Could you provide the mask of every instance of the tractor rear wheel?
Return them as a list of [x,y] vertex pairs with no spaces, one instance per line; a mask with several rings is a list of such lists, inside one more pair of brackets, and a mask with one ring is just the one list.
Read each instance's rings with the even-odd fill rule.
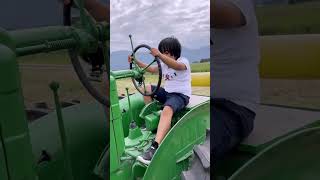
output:
[[191,166],[188,171],[183,171],[181,175],[181,179],[184,180],[209,180],[210,178],[210,131],[208,128],[205,142],[203,144],[195,146],[194,150],[194,157],[192,163],[191,161]]

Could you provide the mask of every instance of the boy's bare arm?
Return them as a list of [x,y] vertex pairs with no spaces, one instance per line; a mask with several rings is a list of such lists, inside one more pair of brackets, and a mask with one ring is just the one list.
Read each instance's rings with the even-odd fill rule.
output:
[[210,23],[211,27],[219,29],[232,28],[244,26],[246,24],[246,20],[243,14],[239,8],[230,2],[229,2],[225,0],[211,0],[211,4],[213,4],[212,8],[210,13],[211,21]]
[[[85,7],[88,11],[97,21],[102,22],[100,21],[105,21],[109,22],[110,12],[110,6],[102,3],[97,0],[85,0]],[[72,2],[72,0],[63,0],[65,4],[68,4]]]
[[109,21],[110,13],[110,6],[106,5],[102,3],[97,0],[85,0],[85,6],[86,8],[94,18],[98,21]]
[[[152,65],[150,66],[145,70],[151,73],[157,73],[158,71],[158,67],[154,65]],[[136,62],[139,67],[143,68],[147,67],[147,64],[146,64],[141,61],[137,59],[136,58]],[[130,56],[128,56],[128,62],[131,63],[132,61],[132,57]]]
[[159,57],[162,61],[164,63],[168,65],[168,67],[169,67],[176,70],[186,70],[187,68],[185,64],[178,62],[174,59],[161,53],[158,49],[154,48],[151,49],[151,53],[154,57],[155,56]]

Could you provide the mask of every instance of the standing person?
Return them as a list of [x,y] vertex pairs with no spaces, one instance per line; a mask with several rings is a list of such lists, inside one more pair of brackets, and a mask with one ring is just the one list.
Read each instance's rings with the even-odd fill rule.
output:
[[[191,72],[189,62],[186,58],[180,56],[181,54],[181,46],[177,38],[169,37],[162,40],[159,44],[158,49],[154,48],[151,49],[151,54],[161,60],[162,74],[165,81],[164,88],[161,87],[153,97],[149,96],[144,96],[144,100],[145,104],[151,103],[153,98],[164,104],[164,107],[161,114],[155,139],[150,147],[141,155],[137,157],[137,160],[141,161],[142,163],[149,164],[159,145],[167,134],[171,127],[171,121],[174,114],[182,110],[188,105],[191,94]],[[151,66],[147,68],[148,72],[154,73],[158,72],[158,66]],[[147,85],[145,90],[149,93],[153,91],[156,86],[151,85]],[[137,66],[144,68],[148,65],[139,60],[136,60]],[[129,63],[131,63],[133,57],[129,56],[128,59]]]
[[211,14],[211,40],[212,44],[211,55],[211,115],[211,130],[212,134],[211,151],[214,164],[220,160],[230,151],[238,145],[253,131],[255,115],[256,111],[260,102],[260,84],[258,66],[260,61],[259,38],[254,4],[253,0],[213,0]]

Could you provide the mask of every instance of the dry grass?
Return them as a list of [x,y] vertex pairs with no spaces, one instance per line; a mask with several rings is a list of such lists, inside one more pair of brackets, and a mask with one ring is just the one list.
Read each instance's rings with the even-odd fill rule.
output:
[[[63,69],[59,70],[44,70],[40,69],[34,70],[21,68],[23,92],[26,106],[29,107],[35,102],[46,102],[52,105],[53,100],[51,91],[47,85],[53,80],[60,82],[61,86],[60,93],[61,100],[68,101],[75,99],[85,102],[93,101],[93,99],[82,86],[72,69],[70,70]],[[261,97],[263,103],[269,103],[287,105],[291,106],[313,108],[320,109],[320,80],[281,80],[263,79],[261,82]],[[119,95],[125,94],[125,87],[128,87],[130,93],[135,93],[136,91],[130,79],[117,80]],[[204,95],[210,95],[210,87],[192,87],[193,94]]]
[[[59,92],[60,100],[63,101],[79,100],[84,103],[89,102],[94,100],[87,92],[81,84],[73,69],[51,69],[53,70],[47,69],[37,69],[21,68],[22,85],[24,98],[26,107],[31,107],[34,102],[44,102],[48,103],[50,107],[53,107],[53,96],[52,92],[49,87],[49,82],[56,81],[60,83],[60,87]],[[98,90],[99,88],[102,92],[102,85],[96,85]]]
[[[117,81],[118,95],[122,96],[126,94],[126,92],[125,88],[127,87],[129,88],[129,92],[130,94],[134,93],[138,92],[137,91],[133,85],[131,79],[127,78],[128,79],[122,79]],[[210,87],[192,87],[192,94],[199,95],[209,96],[210,94]],[[151,84],[155,84],[156,81],[152,81],[155,82]]]
[[[89,102],[94,100],[81,85],[73,69],[65,69],[67,68],[56,69],[20,68],[22,80],[23,93],[26,106],[29,107],[35,102],[46,102],[52,107],[53,100],[51,91],[48,86],[49,83],[54,80],[59,82],[61,86],[59,93],[62,101],[70,101],[76,99],[84,103]],[[320,109],[320,80],[283,80],[263,79],[261,82],[261,98],[263,103],[269,103],[287,105],[291,106],[313,108]],[[136,91],[130,79],[128,78],[117,81],[119,95],[125,94],[125,87],[129,88],[130,93],[135,93]],[[210,95],[210,87],[192,87],[193,94],[204,95]],[[156,83],[155,76],[149,78],[151,82]],[[44,56],[44,61],[46,62],[53,61]],[[98,86],[98,89],[104,91],[106,87]],[[33,63],[35,62],[27,59],[33,57],[29,56],[24,62],[29,61]],[[37,57],[37,62],[41,60],[41,57]]]

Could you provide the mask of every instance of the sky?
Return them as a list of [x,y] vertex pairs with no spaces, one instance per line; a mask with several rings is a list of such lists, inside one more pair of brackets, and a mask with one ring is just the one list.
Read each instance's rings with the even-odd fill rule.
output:
[[203,46],[209,46],[210,29],[210,20],[209,13],[210,11],[209,0],[156,0],[158,1],[150,0],[110,0],[111,4],[111,14],[110,18],[111,22],[111,33],[110,35],[111,39],[110,44],[112,52],[120,50],[131,50],[130,41],[128,35],[132,33],[134,47],[140,44],[146,44],[153,47],[157,47],[161,39],[170,36],[174,36],[178,38],[182,46],[193,49],[197,49]]

